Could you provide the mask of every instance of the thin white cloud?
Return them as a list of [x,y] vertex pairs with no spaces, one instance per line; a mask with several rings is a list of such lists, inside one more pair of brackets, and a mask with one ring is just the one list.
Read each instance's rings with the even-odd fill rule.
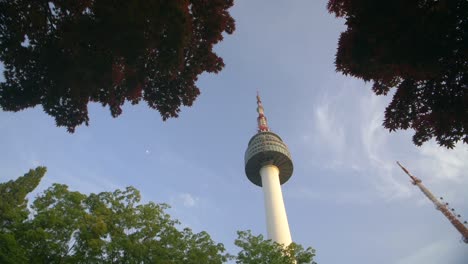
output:
[[43,181],[43,186],[47,188],[53,183],[57,183],[64,184],[68,185],[70,189],[74,191],[76,190],[85,193],[90,193],[111,192],[117,189],[125,189],[126,186],[123,185],[119,182],[113,179],[112,175],[97,175],[98,172],[91,169],[82,168],[80,171],[71,171],[67,169],[62,168],[56,165],[49,168],[46,176]]
[[171,196],[170,201],[171,207],[172,205],[173,210],[178,210],[184,207],[187,208],[191,208],[199,206],[200,200],[200,198],[190,193],[184,192],[182,193],[175,193]]
[[193,194],[187,193],[181,193],[183,194],[179,194],[179,198],[182,202],[182,204],[186,207],[192,207],[196,206],[199,200],[199,198],[192,195]]
[[375,186],[379,193],[388,200],[410,196],[408,185],[403,184],[394,178],[395,173],[397,168],[395,162],[390,156],[393,149],[389,140],[389,133],[382,128],[384,101],[385,100],[370,94],[360,98],[360,111],[359,113],[362,118],[360,127],[361,143],[363,147],[363,151],[360,162],[364,167],[367,163],[367,171],[378,178],[373,178]]
[[468,149],[460,143],[452,150],[440,147],[435,142],[431,142],[424,145],[420,148],[421,159],[419,163],[419,169],[426,174],[432,174],[435,180],[452,180],[458,183],[464,182],[467,183],[468,159]]
[[315,118],[315,124],[317,128],[318,132],[318,136],[323,140],[321,141],[335,152],[333,153],[341,153],[345,145],[345,139],[344,130],[341,124],[336,120],[331,111],[328,103],[323,103],[315,108],[314,114]]
[[408,198],[415,194],[407,178],[395,162],[400,159],[410,169],[425,174],[424,181],[444,181],[451,180],[457,183],[468,183],[468,175],[464,172],[468,171],[468,148],[460,143],[454,150],[448,150],[440,147],[433,142],[426,143],[421,147],[415,147],[411,140],[412,131],[398,131],[392,134],[382,127],[382,122],[384,118],[384,111],[392,96],[377,96],[372,93],[369,85],[357,80],[344,79],[341,87],[334,91],[325,90],[319,90],[319,98],[308,111],[313,113],[313,121],[307,132],[301,137],[307,148],[316,153],[321,153],[317,157],[321,160],[317,165],[333,170],[348,171],[357,171],[374,186],[374,194],[388,201]]
[[320,152],[328,154],[321,165],[333,169],[348,169],[359,172],[369,178],[374,184],[377,192],[389,200],[399,197],[405,197],[409,195],[409,188],[393,178],[395,166],[394,160],[388,158],[387,152],[391,149],[388,142],[388,132],[382,128],[383,111],[386,99],[361,91],[369,87],[358,87],[364,84],[358,81],[352,81],[348,79],[343,83],[341,88],[331,94],[326,90],[322,91],[321,99],[313,105],[314,120],[312,129],[309,133],[315,136],[314,148],[318,147]]
[[466,245],[460,242],[455,241],[454,242],[453,239],[441,240],[430,243],[421,248],[415,250],[409,255],[404,257],[396,262],[396,264],[438,264],[443,263],[460,264],[464,264],[468,259],[468,251],[466,251]]

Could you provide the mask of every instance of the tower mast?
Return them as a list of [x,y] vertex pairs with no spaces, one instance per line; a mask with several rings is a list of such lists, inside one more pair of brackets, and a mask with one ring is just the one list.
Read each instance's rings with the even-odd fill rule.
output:
[[268,132],[269,130],[268,123],[267,125],[267,120],[264,114],[264,109],[258,91],[257,92],[257,97],[256,95],[257,101],[257,108],[258,116],[257,120],[258,128],[258,132]]
[[448,207],[448,203],[444,204],[434,197],[434,195],[423,185],[421,180],[412,174],[404,167],[397,161],[397,163],[401,168],[412,180],[412,184],[417,186],[424,194],[428,199],[432,201],[435,206],[437,210],[441,211],[442,213],[462,235],[462,240],[466,243],[468,243],[468,229],[462,222],[457,219],[457,215],[451,212],[455,209],[453,209],[450,211]]
[[245,155],[245,171],[249,180],[256,185],[262,187],[264,195],[265,210],[268,238],[287,247],[292,241],[281,189],[281,184],[285,183],[292,175],[293,169],[293,165],[290,153],[287,146],[283,142],[281,138],[269,129],[260,97],[257,92],[257,108],[258,116],[257,120],[258,130],[256,134],[250,139]]

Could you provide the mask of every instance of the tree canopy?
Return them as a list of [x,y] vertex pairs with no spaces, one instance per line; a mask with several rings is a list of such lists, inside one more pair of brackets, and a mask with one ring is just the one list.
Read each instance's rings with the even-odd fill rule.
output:
[[396,88],[391,103],[387,106],[383,126],[391,131],[399,129],[414,129],[413,142],[419,146],[434,137],[439,145],[452,148],[458,140],[468,144],[468,2],[464,0],[418,0],[414,1],[400,0],[385,1],[365,0],[328,0],[328,10],[337,16],[345,18],[347,29],[340,36],[335,62],[337,71],[368,81],[373,81],[373,91],[379,95],[387,95],[392,88]]
[[200,92],[195,83],[199,75],[204,72],[218,73],[224,66],[223,60],[212,51],[213,45],[223,40],[223,33],[231,34],[235,27],[234,21],[227,10],[233,5],[233,0],[175,0],[157,1],[135,0],[119,1],[99,0],[59,1],[8,0],[0,2],[0,59],[5,65],[5,82],[0,84],[0,108],[7,111],[18,111],[41,104],[46,113],[54,117],[58,126],[64,126],[72,133],[79,124],[88,124],[88,102],[97,102],[109,107],[113,118],[123,113],[121,106],[127,101],[135,104],[143,100],[152,108],[158,110],[163,120],[178,116],[181,105],[191,106]]
[[315,255],[315,250],[310,247],[304,250],[302,246],[293,242],[289,246],[285,247],[282,245],[270,240],[265,240],[262,235],[255,236],[249,231],[238,231],[238,237],[235,241],[235,245],[241,248],[241,251],[237,254],[236,263],[241,264],[317,264],[312,260]]
[[34,170],[31,170],[23,176],[15,180],[11,180],[5,183],[0,183],[0,263],[27,263],[27,258],[24,250],[20,245],[16,237],[17,231],[23,229],[22,224],[28,217],[29,213],[27,206],[28,201],[25,197],[36,188],[46,171],[45,167],[39,167]]
[[[126,189],[87,195],[77,192],[70,191],[66,185],[54,184],[35,199],[27,211],[25,195],[36,187],[45,170],[39,167],[15,181],[0,184],[1,205],[0,263],[194,263],[224,263],[228,257],[222,244],[215,243],[206,232],[194,233],[188,228],[181,230],[177,229],[178,221],[172,219],[165,211],[168,205],[152,203],[141,204],[139,191],[132,187]],[[15,212],[6,215],[4,211]],[[17,214],[21,217],[10,217]]]
[[262,236],[252,236],[248,231],[240,232],[235,244],[243,250],[236,256],[226,253],[223,244],[215,243],[206,232],[194,233],[188,228],[180,230],[178,221],[173,219],[165,211],[169,205],[150,202],[143,204],[138,190],[132,187],[121,190],[88,195],[69,190],[67,186],[62,184],[54,184],[36,197],[28,208],[26,195],[35,189],[44,175],[46,168],[40,167],[15,180],[0,184],[0,263],[10,264],[35,263],[158,263],[216,264],[235,259],[237,263],[265,263],[274,264],[313,263],[314,250],[309,247],[306,251],[299,245],[293,244],[286,248],[269,240],[264,240]]

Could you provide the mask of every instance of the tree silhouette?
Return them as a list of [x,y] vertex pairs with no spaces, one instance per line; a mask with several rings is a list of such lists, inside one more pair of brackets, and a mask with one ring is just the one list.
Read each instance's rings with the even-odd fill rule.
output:
[[392,101],[386,109],[383,126],[391,131],[410,128],[414,130],[413,142],[419,146],[433,137],[441,147],[453,148],[456,142],[461,141],[468,145],[468,2],[464,0],[418,0],[414,1],[400,0],[385,1],[363,0],[329,0],[327,9],[337,16],[345,18],[347,30],[340,35],[335,63],[337,71],[368,81],[373,81],[373,91],[379,95],[387,95],[394,86],[396,90]]
[[0,59],[5,65],[5,82],[0,84],[0,107],[7,111],[16,111],[42,104],[44,111],[55,118],[57,126],[66,126],[69,132],[74,132],[76,126],[89,121],[87,106],[89,102],[97,102],[109,107],[113,118],[122,114],[121,106],[127,101],[135,104],[143,99],[150,107],[159,111],[163,120],[178,116],[181,104],[190,107],[200,92],[195,83],[199,75],[204,72],[218,73],[224,66],[223,60],[212,51],[213,45],[223,40],[223,33],[231,34],[235,29],[234,21],[227,10],[233,5],[233,0],[175,0],[157,1],[135,0],[120,1],[108,0],[48,1],[12,0],[0,2]]

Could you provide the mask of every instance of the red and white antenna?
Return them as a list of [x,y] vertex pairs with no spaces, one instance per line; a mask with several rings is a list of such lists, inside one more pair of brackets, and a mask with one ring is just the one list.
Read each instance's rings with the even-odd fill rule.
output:
[[259,94],[258,90],[257,93],[257,108],[258,116],[257,120],[258,126],[258,132],[268,132],[269,130],[268,123],[267,125],[267,120],[264,114],[264,110]]
[[[436,199],[432,193],[423,185],[421,180],[412,174],[404,167],[397,161],[397,163],[406,174],[411,178],[412,184],[418,186],[420,190],[424,193],[426,197],[430,199],[434,204],[437,210],[441,211],[444,215],[461,234],[463,242],[468,243],[468,228],[463,224],[467,224],[467,221],[463,223],[457,219],[461,217],[459,214],[455,214],[455,209],[449,207],[449,203],[443,203]],[[441,196],[439,200],[444,200]]]

